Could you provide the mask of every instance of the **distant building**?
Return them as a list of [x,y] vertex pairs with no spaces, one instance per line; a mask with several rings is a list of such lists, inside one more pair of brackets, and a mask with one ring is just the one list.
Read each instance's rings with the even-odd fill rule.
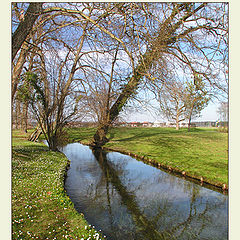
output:
[[152,127],[153,123],[149,122],[143,122],[142,125],[142,127]]
[[166,127],[166,123],[164,122],[158,121],[160,120],[156,120],[152,125],[152,127]]
[[141,124],[138,122],[129,122],[128,125],[130,127],[137,127]]

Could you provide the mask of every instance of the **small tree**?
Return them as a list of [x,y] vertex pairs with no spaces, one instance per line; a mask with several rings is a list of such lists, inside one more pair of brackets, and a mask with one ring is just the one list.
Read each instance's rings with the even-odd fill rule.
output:
[[228,102],[223,102],[225,101],[221,102],[219,108],[218,106],[218,110],[219,118],[220,120],[225,122],[228,121]]
[[203,82],[201,77],[200,77],[196,75],[194,77],[194,83],[190,82],[187,82],[186,85],[185,92],[186,90],[185,98],[184,103],[185,101],[185,115],[187,120],[188,118],[188,131],[190,131],[190,127],[192,118],[195,117],[199,117],[201,112],[208,104],[210,100],[210,98],[207,90],[206,89],[204,82]]
[[180,124],[180,122],[184,121],[186,119],[185,110],[185,88],[183,84],[179,82],[172,81],[164,84],[162,90],[161,88],[161,92],[158,93],[160,105],[160,110],[163,115],[169,119],[167,120],[171,120],[175,121],[176,125],[176,130],[179,130]]
[[164,83],[161,89],[158,90],[158,97],[162,114],[170,120],[174,120],[176,124],[176,129],[179,129],[180,122],[185,121],[183,120],[188,120],[188,129],[190,132],[190,125],[192,117],[198,117],[203,109],[209,104],[210,98],[208,92],[204,83],[200,77],[196,75],[194,78],[194,82],[187,81],[184,85],[184,82],[178,81],[174,77],[175,81],[169,81]]
[[[44,81],[38,77],[35,73],[28,72],[26,75],[26,83],[27,81],[33,90],[25,94],[25,98],[27,98],[34,114],[48,144],[50,150],[57,151],[57,147],[62,144],[62,142],[65,138],[64,130],[63,129],[67,122],[71,117],[75,115],[78,110],[78,104],[81,98],[80,96],[77,97],[70,102],[66,101],[67,94],[63,95],[60,95],[59,99],[54,99],[52,95],[47,91],[46,86],[44,86]],[[67,105],[71,106],[71,110],[66,111]],[[59,95],[62,91],[59,88]]]

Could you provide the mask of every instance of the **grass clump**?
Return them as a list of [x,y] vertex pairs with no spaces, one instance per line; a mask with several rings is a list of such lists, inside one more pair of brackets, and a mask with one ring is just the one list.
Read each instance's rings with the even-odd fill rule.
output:
[[90,226],[84,218],[83,214],[79,214],[75,209],[71,201],[64,190],[64,179],[65,169],[68,164],[68,159],[62,153],[49,151],[47,147],[41,143],[34,143],[27,141],[27,135],[19,131],[13,131],[12,152],[12,239],[100,239],[104,238],[91,226]]

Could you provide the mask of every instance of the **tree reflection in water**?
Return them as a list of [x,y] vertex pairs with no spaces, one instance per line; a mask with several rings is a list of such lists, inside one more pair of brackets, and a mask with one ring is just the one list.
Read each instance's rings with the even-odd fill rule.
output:
[[221,194],[168,174],[160,170],[137,161],[131,157],[117,153],[109,153],[99,150],[91,150],[87,147],[80,144],[70,144],[63,149],[63,151],[71,161],[71,165],[68,174],[65,185],[67,192],[74,203],[77,210],[84,213],[87,220],[97,228],[102,230],[109,239],[138,239],[142,240],[157,239],[227,239],[228,231],[227,222],[228,212],[227,208],[228,202],[228,197]]

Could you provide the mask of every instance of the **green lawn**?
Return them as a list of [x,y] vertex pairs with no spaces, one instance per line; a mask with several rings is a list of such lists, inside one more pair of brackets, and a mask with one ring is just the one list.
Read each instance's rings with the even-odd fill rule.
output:
[[27,135],[19,131],[13,131],[12,140],[12,239],[103,239],[87,222],[82,214],[77,213],[71,201],[64,191],[63,182],[65,169],[68,164],[67,158],[61,153],[49,151],[45,145],[40,143],[33,143],[26,140]]
[[[189,132],[185,129],[181,129],[178,131],[172,128],[116,128],[111,130],[108,136],[111,140],[106,145],[106,147],[119,151],[130,152],[139,156],[144,156],[157,162],[165,166],[169,166],[180,171],[185,171],[187,175],[200,179],[202,176],[205,181],[212,184],[221,186],[224,184],[228,185],[228,133],[219,132],[216,128],[197,128],[193,129]],[[91,128],[74,128],[68,130],[71,141],[80,141],[83,143],[89,143],[90,140],[94,133],[95,129]]]

